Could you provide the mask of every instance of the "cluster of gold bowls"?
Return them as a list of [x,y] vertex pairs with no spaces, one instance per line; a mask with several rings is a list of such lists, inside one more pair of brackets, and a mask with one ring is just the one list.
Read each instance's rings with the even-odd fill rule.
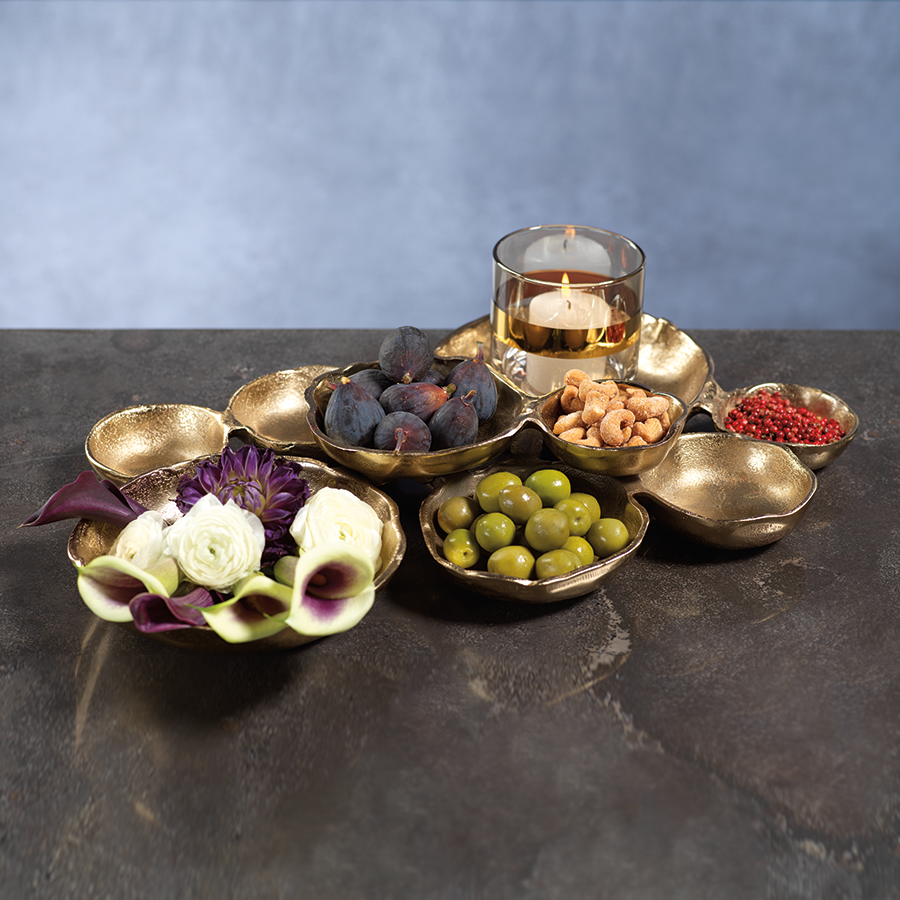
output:
[[[363,477],[359,484],[380,485],[402,477],[433,484],[433,493],[422,503],[421,524],[428,551],[449,576],[473,591],[522,602],[551,602],[588,592],[634,556],[647,528],[647,515],[637,498],[648,503],[660,521],[702,543],[720,548],[745,549],[780,540],[797,525],[816,489],[815,471],[836,459],[855,436],[859,422],[852,410],[836,396],[814,388],[771,382],[725,393],[715,381],[712,358],[700,346],[666,319],[643,315],[639,369],[634,384],[670,398],[672,425],[662,441],[644,447],[592,448],[565,442],[551,433],[559,407],[559,390],[540,397],[525,393],[494,371],[499,407],[491,420],[481,426],[475,444],[444,450],[404,453],[346,446],[330,439],[324,430],[324,413],[333,385],[342,377],[378,363],[364,362],[341,368],[318,364],[265,375],[238,389],[223,412],[185,404],[144,405],[118,410],[96,423],[85,442],[86,455],[97,474],[120,484],[153,469],[176,470],[182,462],[218,453],[235,438],[286,454],[320,458]],[[632,541],[620,555],[547,582],[530,582],[457,567],[443,559],[432,515],[443,496],[498,468],[513,469],[520,461],[507,459],[515,438],[527,429],[536,432],[561,469],[576,472],[578,479],[601,479],[603,491],[623,513]],[[761,389],[778,390],[791,402],[838,421],[846,432],[841,440],[822,446],[770,443],[726,430],[726,414],[746,396]],[[485,316],[459,328],[436,346],[434,367],[446,375],[461,359],[474,357],[479,344],[490,345],[490,323]],[[717,432],[683,434],[686,421],[701,409],[710,415]]]

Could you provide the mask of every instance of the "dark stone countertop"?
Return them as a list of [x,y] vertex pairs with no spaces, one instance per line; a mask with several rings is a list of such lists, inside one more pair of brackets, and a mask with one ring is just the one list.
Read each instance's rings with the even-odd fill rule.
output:
[[[410,546],[399,571],[356,629],[291,651],[266,654],[196,654],[169,647],[97,619],[80,601],[65,546],[71,523],[15,530],[52,492],[87,468],[82,445],[91,425],[113,409],[143,402],[188,402],[222,410],[237,387],[263,374],[306,364],[375,359],[383,331],[0,331],[3,438],[0,591],[0,895],[11,897],[595,898],[884,898],[900,896],[900,538],[896,496],[900,466],[900,332],[695,331],[725,390],[771,380],[822,387],[842,397],[862,419],[858,435],[843,456],[818,473],[818,491],[799,526],[780,542],[752,551],[712,550],[693,543],[653,521],[637,557],[598,590],[577,601],[528,609],[469,593],[447,582],[426,553],[415,516],[421,493],[400,484],[388,489],[399,502]],[[709,430],[703,413],[689,427]]]

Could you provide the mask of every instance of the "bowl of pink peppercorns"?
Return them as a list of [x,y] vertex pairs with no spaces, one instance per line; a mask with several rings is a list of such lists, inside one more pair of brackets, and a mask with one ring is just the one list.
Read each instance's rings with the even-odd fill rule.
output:
[[838,457],[856,434],[860,422],[852,409],[840,398],[824,390],[801,385],[770,382],[729,392],[717,391],[710,401],[699,404],[711,415],[718,430],[730,432],[741,437],[783,444],[811,469],[820,469]]

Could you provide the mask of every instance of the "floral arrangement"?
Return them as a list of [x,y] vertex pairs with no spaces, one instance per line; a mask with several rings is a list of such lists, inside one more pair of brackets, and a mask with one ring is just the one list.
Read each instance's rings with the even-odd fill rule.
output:
[[312,495],[299,463],[274,456],[274,452],[245,445],[236,451],[226,448],[218,459],[200,460],[193,474],[180,478],[175,501],[181,517],[170,523],[157,511],[146,509],[107,480],[98,481],[89,470],[55,493],[23,526],[41,525],[70,518],[85,518],[110,523],[122,529],[108,552],[77,568],[79,594],[89,608],[101,618],[116,622],[132,622],[139,631],[150,633],[208,625],[227,642],[240,643],[265,638],[288,628],[312,638],[346,630],[357,624],[374,604],[374,577],[380,565],[383,525],[375,510],[348,490],[322,487]]

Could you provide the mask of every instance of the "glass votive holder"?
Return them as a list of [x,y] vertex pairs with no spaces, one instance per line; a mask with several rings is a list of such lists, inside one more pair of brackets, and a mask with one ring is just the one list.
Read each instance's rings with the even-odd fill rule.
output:
[[595,380],[634,380],[637,371],[641,326],[645,255],[633,241],[612,232],[584,226],[548,225],[518,230],[501,239],[493,249],[493,296],[491,312],[492,339],[489,354],[492,364],[523,391],[540,396],[563,386],[566,371],[579,368]]

